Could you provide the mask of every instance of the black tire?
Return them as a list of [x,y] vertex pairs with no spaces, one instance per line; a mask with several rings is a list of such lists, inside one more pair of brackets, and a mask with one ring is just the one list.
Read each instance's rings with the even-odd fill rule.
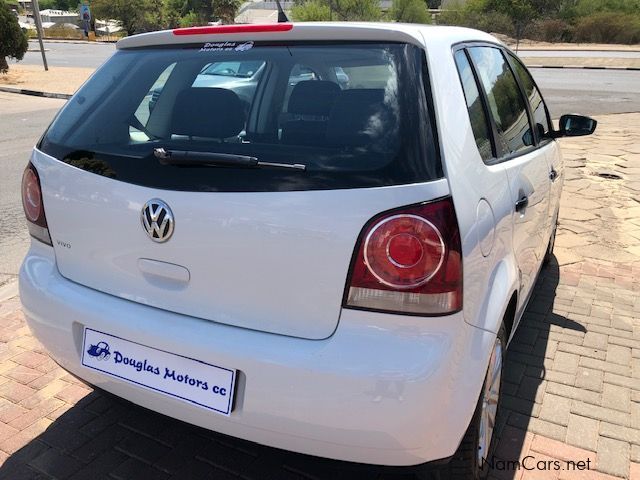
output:
[[[478,460],[480,417],[483,391],[481,392],[473,418],[456,452],[451,458],[448,464],[442,468],[439,477],[443,480],[447,479],[454,480],[482,480],[486,478],[489,472],[489,468],[487,463],[481,465]],[[498,338],[502,343],[502,373],[504,373],[504,366],[506,342],[506,331],[503,323],[498,333]],[[496,430],[494,430],[486,459],[490,459],[496,442]],[[500,392],[502,391],[503,375],[501,373]],[[498,399],[498,417],[500,412],[500,402]]]

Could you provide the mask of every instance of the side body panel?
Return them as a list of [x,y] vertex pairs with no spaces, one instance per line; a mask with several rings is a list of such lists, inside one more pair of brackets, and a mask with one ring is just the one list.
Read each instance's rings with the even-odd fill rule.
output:
[[497,333],[510,298],[517,287],[517,263],[513,255],[512,234],[512,215],[513,209],[507,176],[503,165],[486,165],[482,160],[475,141],[461,84],[451,49],[451,44],[442,44],[427,38],[428,30],[425,30],[430,77],[435,95],[437,121],[443,155],[443,167],[450,186],[460,227],[463,253],[464,296],[463,305],[464,320],[472,325]]

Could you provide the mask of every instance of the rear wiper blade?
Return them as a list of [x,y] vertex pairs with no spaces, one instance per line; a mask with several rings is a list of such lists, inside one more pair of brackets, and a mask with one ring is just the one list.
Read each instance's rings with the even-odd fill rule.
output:
[[241,155],[210,152],[202,152],[178,150],[166,150],[163,148],[154,148],[154,155],[162,165],[189,166],[224,166],[257,167],[282,168],[289,169],[306,170],[306,165],[302,164],[294,164],[267,162],[259,161],[257,157]]

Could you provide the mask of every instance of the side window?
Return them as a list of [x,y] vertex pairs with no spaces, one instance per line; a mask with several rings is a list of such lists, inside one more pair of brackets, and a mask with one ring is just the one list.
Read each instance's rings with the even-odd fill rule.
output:
[[484,109],[480,95],[473,73],[472,68],[464,51],[461,50],[455,53],[455,60],[462,84],[472,128],[478,149],[483,160],[486,161],[493,157],[490,135],[489,123]]
[[541,136],[550,132],[550,124],[546,106],[538,89],[530,73],[514,55],[509,54],[512,60],[516,73],[521,81],[524,90],[529,102],[536,126]]
[[494,120],[498,131],[497,142],[498,155],[509,155],[525,149],[533,145],[533,136],[528,117],[525,101],[521,94],[514,75],[504,57],[499,49],[490,47],[473,47],[468,50],[474,62]]

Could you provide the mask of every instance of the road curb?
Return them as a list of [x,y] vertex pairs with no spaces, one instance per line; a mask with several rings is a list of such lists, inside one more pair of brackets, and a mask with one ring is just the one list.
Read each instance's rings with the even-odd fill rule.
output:
[[640,67],[627,67],[605,66],[582,66],[560,65],[528,65],[525,61],[525,65],[529,68],[557,69],[575,69],[598,70],[605,70],[628,71],[640,71]]
[[50,98],[63,99],[67,100],[67,99],[71,98],[72,94],[66,94],[47,92],[24,89],[12,87],[8,87],[0,86],[0,92],[12,93],[28,95],[32,96],[45,97]]

